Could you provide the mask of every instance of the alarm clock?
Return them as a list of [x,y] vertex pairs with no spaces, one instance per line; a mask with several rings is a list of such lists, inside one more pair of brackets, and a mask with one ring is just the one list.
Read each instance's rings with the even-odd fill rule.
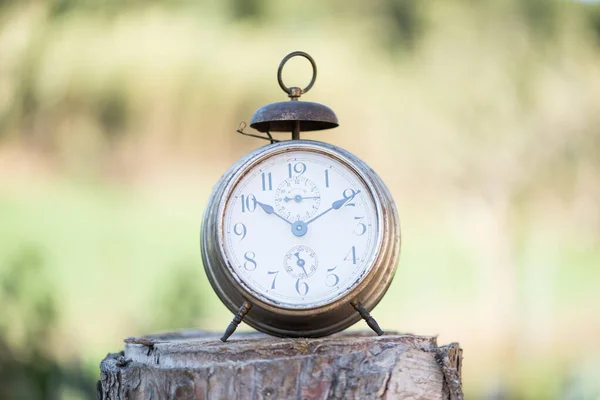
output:
[[[391,194],[377,174],[358,157],[334,145],[318,141],[300,139],[300,131],[327,129],[338,126],[337,118],[331,109],[319,103],[299,101],[300,96],[310,90],[316,79],[316,63],[306,52],[293,52],[284,58],[278,69],[278,82],[292,100],[265,105],[254,114],[250,126],[268,136],[248,135],[265,138],[272,142],[249,153],[229,168],[215,186],[208,202],[201,227],[201,248],[204,267],[211,286],[225,306],[236,315],[221,339],[226,341],[242,320],[257,330],[280,337],[317,337],[329,335],[347,328],[363,318],[377,334],[384,334],[370,312],[383,297],[391,282],[398,263],[400,244],[400,229],[397,212]],[[312,63],[313,79],[305,89],[286,87],[281,78],[282,67],[293,56],[303,56]],[[292,140],[278,141],[270,134],[275,131],[292,132]]]

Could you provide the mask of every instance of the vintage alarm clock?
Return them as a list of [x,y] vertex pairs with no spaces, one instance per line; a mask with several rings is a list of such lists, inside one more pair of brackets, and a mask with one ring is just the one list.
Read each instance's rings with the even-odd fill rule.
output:
[[[384,334],[369,313],[383,297],[391,282],[397,266],[400,246],[400,230],[397,212],[391,194],[376,173],[356,156],[332,144],[300,139],[300,132],[334,128],[338,126],[337,117],[331,109],[319,103],[299,101],[299,97],[313,86],[317,73],[315,61],[305,52],[293,52],[283,59],[278,70],[278,83],[292,100],[267,105],[256,111],[249,126],[268,136],[252,135],[239,130],[243,134],[268,139],[271,143],[248,154],[233,165],[217,183],[208,202],[201,229],[201,250],[205,270],[214,291],[235,317],[222,337],[223,342],[231,335],[242,320],[259,331],[282,337],[317,337],[329,335],[347,328],[363,318],[378,335]],[[313,69],[312,80],[306,88],[286,87],[281,76],[285,63],[294,56],[302,56],[309,60]],[[284,131],[292,132],[292,140],[276,141],[270,133]]]

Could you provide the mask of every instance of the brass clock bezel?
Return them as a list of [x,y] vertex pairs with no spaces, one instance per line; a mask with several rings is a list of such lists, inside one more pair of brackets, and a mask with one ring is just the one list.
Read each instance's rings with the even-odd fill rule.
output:
[[[214,189],[205,212],[201,232],[202,257],[209,282],[223,303],[235,314],[245,300],[252,305],[252,310],[244,317],[245,322],[256,329],[276,336],[299,337],[312,337],[325,336],[342,330],[359,321],[361,317],[350,303],[357,300],[369,311],[380,301],[391,283],[398,260],[400,245],[400,230],[397,213],[391,194],[378,176],[367,164],[350,153],[336,146],[321,142],[305,140],[294,140],[264,146],[248,154],[233,165],[218,182]],[[337,159],[359,177],[368,189],[375,205],[378,227],[376,251],[368,261],[370,263],[356,285],[346,293],[329,302],[312,307],[294,308],[282,306],[247,287],[228,261],[224,250],[223,237],[224,233],[223,224],[225,207],[233,190],[239,182],[255,165],[272,156],[286,151],[307,151],[321,153]]]

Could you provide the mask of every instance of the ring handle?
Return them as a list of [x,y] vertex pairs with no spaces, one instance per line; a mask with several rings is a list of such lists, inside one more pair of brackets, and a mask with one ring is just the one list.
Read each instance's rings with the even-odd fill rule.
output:
[[[279,66],[277,74],[278,82],[282,90],[286,92],[291,97],[295,98],[300,97],[300,95],[309,91],[315,83],[317,75],[317,69],[316,64],[313,58],[308,54],[304,52],[300,51],[294,51],[283,58]],[[296,56],[301,56],[309,60],[312,66],[313,72],[312,78],[309,84],[304,89],[300,89],[300,93],[298,93],[298,90],[292,90],[297,88],[289,88],[283,83],[282,76],[282,72],[283,68],[287,61]]]

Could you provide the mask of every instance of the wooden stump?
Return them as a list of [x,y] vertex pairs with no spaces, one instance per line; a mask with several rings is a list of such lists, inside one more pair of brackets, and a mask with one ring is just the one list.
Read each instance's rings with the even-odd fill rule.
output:
[[435,337],[392,334],[377,337],[365,332],[344,333],[317,339],[280,339],[256,333],[236,333],[226,344],[219,340],[220,334],[197,331],[182,331],[173,333],[125,339],[125,352],[109,355],[100,363],[101,377],[97,387],[99,399],[353,399],[462,399],[461,380],[461,349],[457,343],[438,348]]

